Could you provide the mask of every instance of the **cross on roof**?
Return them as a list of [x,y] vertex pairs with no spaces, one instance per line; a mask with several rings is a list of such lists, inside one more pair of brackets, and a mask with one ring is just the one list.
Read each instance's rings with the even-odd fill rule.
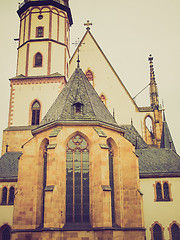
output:
[[88,22],[83,25],[88,27],[87,28],[85,29],[90,30],[90,27],[89,26],[93,25],[92,22],[91,24],[89,20],[86,21]]
[[78,56],[77,63],[78,63],[77,67],[79,68],[80,59],[79,58],[80,47],[83,46],[81,45],[86,43],[80,43],[79,37],[78,40],[77,40],[73,43],[71,44],[74,44],[76,47],[79,46],[77,50],[78,52]]

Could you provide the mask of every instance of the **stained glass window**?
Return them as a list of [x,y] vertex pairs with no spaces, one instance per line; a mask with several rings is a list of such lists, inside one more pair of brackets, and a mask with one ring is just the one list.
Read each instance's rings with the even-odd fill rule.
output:
[[81,135],[76,135],[68,141],[66,156],[66,223],[76,223],[89,222],[89,152],[88,145],[85,139],[80,136]]

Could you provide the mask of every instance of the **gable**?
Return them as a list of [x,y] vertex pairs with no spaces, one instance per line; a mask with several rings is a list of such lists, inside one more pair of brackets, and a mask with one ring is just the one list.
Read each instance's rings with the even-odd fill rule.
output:
[[[93,72],[94,80],[94,86],[99,96],[103,94],[106,98],[107,107],[111,113],[115,112],[115,117],[116,121],[120,124],[129,124],[132,117],[135,122],[136,127],[140,132],[140,122],[138,118],[136,122],[137,114],[139,111],[138,107],[132,98],[115,71],[106,57],[90,32],[91,31],[87,31],[80,43],[80,66],[85,73],[88,70],[90,70]],[[77,63],[77,48],[70,61],[70,76],[76,67]]]

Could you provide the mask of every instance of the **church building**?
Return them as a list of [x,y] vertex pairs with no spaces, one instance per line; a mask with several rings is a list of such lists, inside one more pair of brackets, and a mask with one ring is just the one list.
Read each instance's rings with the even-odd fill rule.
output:
[[164,110],[159,103],[158,92],[153,63],[153,57],[149,55],[150,75],[149,82],[150,94],[150,102],[149,106],[140,107],[136,104],[92,34],[90,30],[91,23],[87,20],[85,34],[78,44],[74,54],[70,57],[70,28],[73,22],[68,0],[24,0],[19,6],[17,13],[20,19],[19,40],[16,76],[10,79],[10,99],[8,127],[3,131],[2,154],[0,158],[0,240],[137,240],[180,240],[180,216],[179,212],[180,192],[180,157],[176,151],[166,119]]

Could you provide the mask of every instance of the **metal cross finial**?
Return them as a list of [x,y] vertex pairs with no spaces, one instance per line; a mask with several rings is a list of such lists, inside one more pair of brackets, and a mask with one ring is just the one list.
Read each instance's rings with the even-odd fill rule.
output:
[[80,58],[79,57],[80,47],[83,46],[81,45],[86,43],[80,43],[79,37],[78,40],[71,44],[74,44],[76,47],[79,46],[78,49],[78,53],[77,66],[79,69]]
[[87,21],[88,22],[83,25],[88,27],[86,28],[89,32],[90,28],[89,26],[90,26],[93,24],[89,22],[91,21],[87,20]]

